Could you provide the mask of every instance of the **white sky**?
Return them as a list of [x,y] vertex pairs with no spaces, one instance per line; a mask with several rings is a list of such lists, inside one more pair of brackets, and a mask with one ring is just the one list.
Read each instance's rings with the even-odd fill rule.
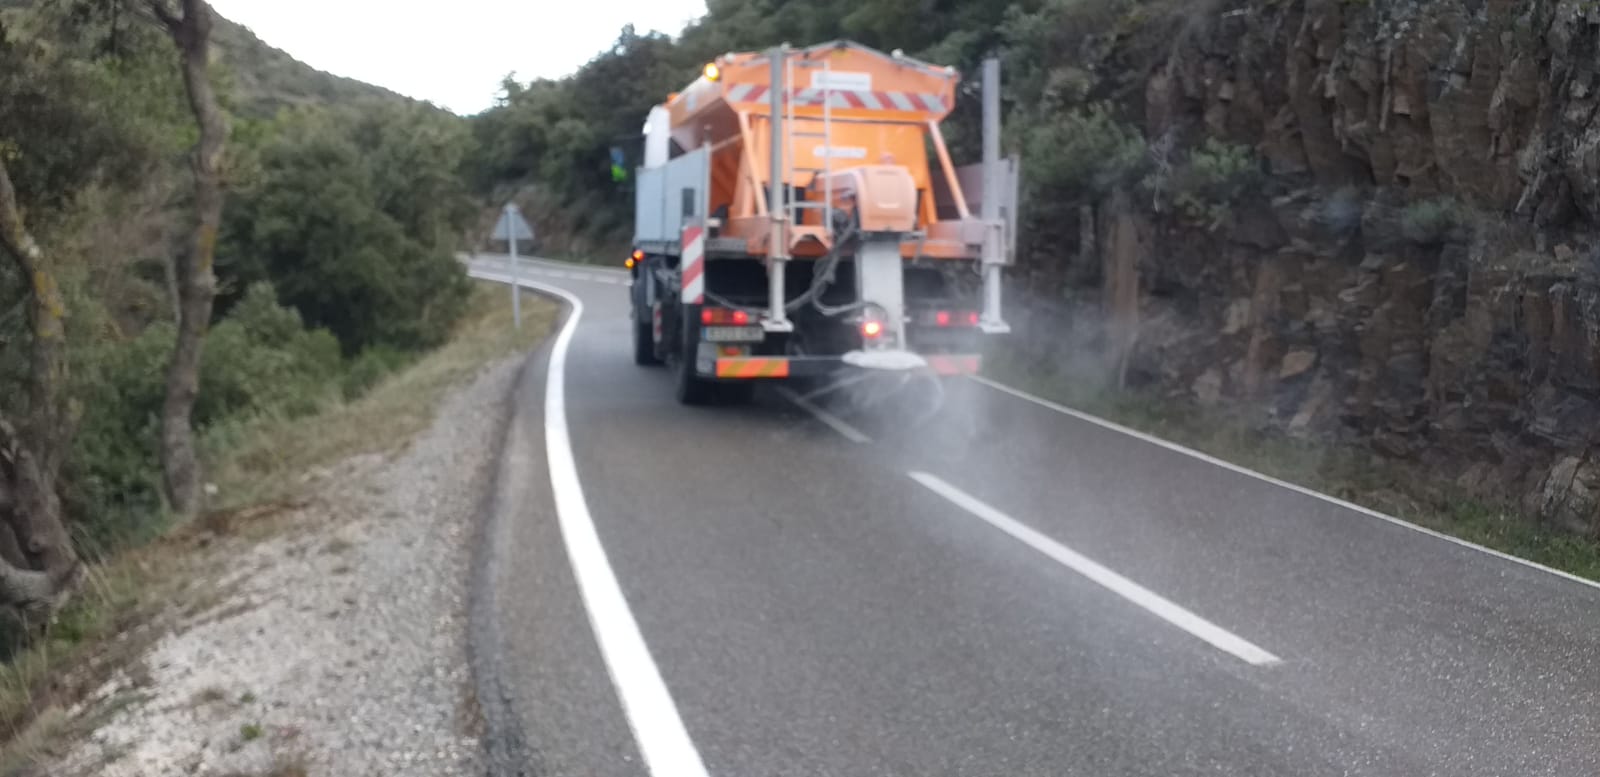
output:
[[653,29],[676,36],[688,22],[706,13],[704,0],[453,0],[444,3],[397,0],[210,0],[219,14],[252,29],[262,40],[319,69],[372,83],[467,115],[491,106],[503,75],[514,71],[520,81],[568,75],[612,43],[623,26],[631,22],[641,34]]

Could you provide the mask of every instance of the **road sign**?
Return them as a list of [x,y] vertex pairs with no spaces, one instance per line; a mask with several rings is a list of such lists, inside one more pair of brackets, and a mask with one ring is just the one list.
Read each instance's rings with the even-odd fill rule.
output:
[[514,240],[525,241],[531,241],[536,237],[531,227],[522,216],[514,204],[508,204],[496,224],[491,239],[509,241]]
[[533,230],[521,215],[515,203],[507,203],[493,231],[492,239],[506,241],[508,245],[509,263],[512,278],[511,291],[513,305],[514,327],[520,330],[520,271],[518,257],[518,241],[532,241],[534,237]]

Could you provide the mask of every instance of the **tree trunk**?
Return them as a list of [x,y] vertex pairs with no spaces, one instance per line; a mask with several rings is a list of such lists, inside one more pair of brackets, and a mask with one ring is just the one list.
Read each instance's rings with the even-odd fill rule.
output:
[[63,353],[65,305],[43,251],[27,230],[7,168],[0,158],[0,248],[12,257],[29,288],[28,303],[31,328],[26,421],[20,433],[0,416],[0,521],[14,536],[13,552],[0,553],[0,606],[10,607],[30,617],[47,617],[63,603],[76,582],[80,565],[63,520],[56,487],[66,431],[62,423],[61,398],[66,372]]
[[188,517],[200,510],[203,494],[192,425],[192,414],[198,391],[199,370],[215,294],[214,255],[224,199],[219,169],[227,127],[208,78],[210,38],[214,14],[205,0],[182,0],[181,17],[172,13],[162,0],[151,0],[150,9],[167,27],[181,55],[183,78],[190,107],[199,128],[199,137],[190,161],[195,187],[195,226],[186,250],[175,260],[178,295],[178,332],[168,372],[162,416],[161,456],[166,494],[174,511]]
[[1083,203],[1078,206],[1077,213],[1079,231],[1078,262],[1080,266],[1087,267],[1098,264],[1097,247],[1097,231],[1098,227],[1095,204],[1091,203]]
[[1139,264],[1146,251],[1143,241],[1145,232],[1132,209],[1130,198],[1120,190],[1112,195],[1110,209],[1104,213],[1108,216],[1107,235],[1103,252],[1103,301],[1108,337],[1108,353],[1111,385],[1119,390],[1126,389],[1128,368],[1139,335],[1140,323],[1139,296]]

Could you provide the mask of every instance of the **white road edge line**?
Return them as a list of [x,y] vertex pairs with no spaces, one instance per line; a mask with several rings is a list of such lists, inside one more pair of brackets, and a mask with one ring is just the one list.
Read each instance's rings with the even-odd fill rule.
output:
[[1422,526],[1391,515],[1229,462],[1204,453],[1028,393],[985,377],[975,375],[969,377],[979,384],[1069,416],[1140,440],[1147,443],[1307,496],[1401,527],[1593,588],[1600,589],[1600,582],[1595,581]]
[[778,393],[793,404],[806,411],[841,435],[853,442],[860,444],[867,444],[872,442],[871,438],[840,418],[798,394],[788,387],[779,387]]
[[1221,650],[1255,666],[1270,666],[1282,663],[1280,658],[1062,544],[1016,520],[935,476],[924,472],[912,471],[907,475],[926,488],[1061,564],[1162,619]]
[[[578,263],[524,256],[519,256],[519,262],[524,268],[539,267],[549,270],[561,271],[565,270],[576,271],[580,270],[615,277],[621,280],[627,280],[628,270],[604,265]],[[493,263],[504,265],[509,265],[509,254],[463,254],[471,261]]]
[[[634,619],[600,541],[584,497],[569,437],[564,395],[564,370],[569,346],[584,309],[581,301],[566,290],[523,279],[520,285],[562,297],[573,309],[553,344],[548,363],[544,413],[548,463],[558,521],[589,620],[628,721],[650,774],[654,777],[707,777],[707,772]],[[472,276],[509,283],[508,275],[472,271]]]

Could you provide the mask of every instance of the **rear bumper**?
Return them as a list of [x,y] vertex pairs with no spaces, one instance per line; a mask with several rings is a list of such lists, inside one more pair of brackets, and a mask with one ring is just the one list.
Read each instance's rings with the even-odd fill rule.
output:
[[[863,368],[847,365],[841,357],[803,357],[751,356],[747,357],[722,357],[715,360],[711,375],[720,380],[746,380],[820,376],[848,370],[859,370]],[[940,376],[976,375],[981,370],[981,356],[974,354],[922,354],[923,358],[928,362],[927,371]]]

